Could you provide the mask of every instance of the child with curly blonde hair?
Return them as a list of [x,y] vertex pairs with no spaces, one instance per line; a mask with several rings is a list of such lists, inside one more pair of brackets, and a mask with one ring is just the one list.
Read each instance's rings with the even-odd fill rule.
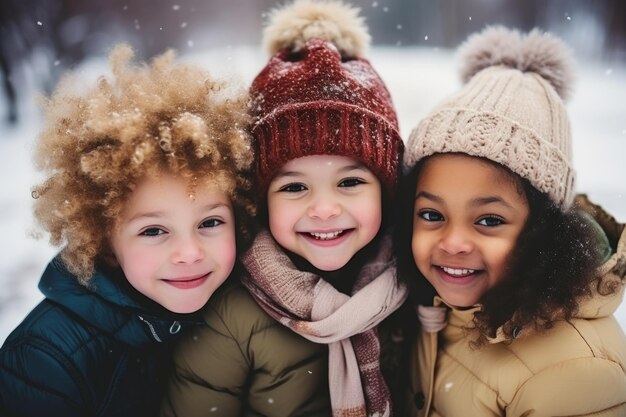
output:
[[405,241],[398,245],[406,250],[403,264],[415,282],[421,332],[412,350],[406,416],[626,416],[626,338],[613,314],[622,300],[626,281],[626,233],[624,226],[583,196],[574,199],[574,171],[571,154],[571,136],[565,103],[572,81],[570,52],[560,40],[537,29],[527,34],[495,26],[471,37],[461,49],[466,85],[425,117],[410,135],[404,161],[408,176],[403,190],[406,199],[404,219],[412,219]]
[[248,174],[252,158],[248,135],[247,94],[197,67],[176,63],[172,51],[155,58],[150,65],[132,65],[132,49],[122,44],[111,52],[112,79],[101,77],[95,86],[76,93],[74,77],[66,78],[45,105],[46,122],[37,144],[37,165],[48,177],[34,189],[35,216],[54,244],[64,247],[43,273],[39,286],[45,297],[6,340],[0,351],[0,409],[3,415],[38,416],[155,416],[174,340],[197,320],[192,313],[202,308],[234,271],[238,249],[244,248],[251,238],[249,220],[255,211]]

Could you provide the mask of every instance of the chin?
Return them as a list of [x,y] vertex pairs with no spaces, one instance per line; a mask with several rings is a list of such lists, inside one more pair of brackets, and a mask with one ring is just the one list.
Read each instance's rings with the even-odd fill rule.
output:
[[180,314],[188,314],[193,313],[201,309],[206,303],[206,300],[204,303],[196,302],[181,303],[177,303],[172,305],[165,305],[163,306],[173,313]]
[[470,299],[463,299],[453,298],[448,301],[444,297],[444,301],[449,304],[455,307],[464,308],[472,307],[478,303],[478,301],[472,302],[472,300]]
[[309,261],[314,267],[322,271],[329,272],[336,271],[344,267],[348,262],[349,261],[345,261],[327,262],[329,261],[321,262],[313,262]]

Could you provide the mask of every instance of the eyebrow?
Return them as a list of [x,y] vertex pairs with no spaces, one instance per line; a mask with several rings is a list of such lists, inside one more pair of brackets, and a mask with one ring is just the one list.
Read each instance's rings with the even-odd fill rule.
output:
[[[337,171],[342,172],[348,172],[354,170],[365,170],[368,168],[364,164],[357,162],[342,167]],[[302,172],[298,171],[284,171],[279,173],[273,178],[278,178],[292,176],[301,176],[306,175]]]
[[[514,207],[504,199],[498,196],[485,196],[483,197],[479,197],[471,200],[469,206],[474,208],[494,203],[498,203],[502,204],[507,207],[514,210]],[[428,192],[422,191],[416,194],[415,199],[416,200],[419,198],[425,198],[434,202],[441,204],[445,204],[443,198]]]
[[423,191],[419,191],[415,196],[415,201],[419,198],[425,198],[434,202],[438,203],[443,204],[444,202],[442,198],[430,193]]
[[512,205],[502,198],[498,196],[486,196],[484,197],[480,197],[473,200],[472,201],[470,205],[473,207],[477,207],[490,204],[493,203],[499,203],[511,209],[515,209]]
[[[152,211],[148,212],[141,212],[136,214],[129,219],[128,223],[132,222],[138,219],[145,218],[159,218],[166,214],[162,211]],[[228,208],[228,204],[220,202],[218,203],[208,204],[200,209],[203,211],[210,211],[220,207],[224,207]]]

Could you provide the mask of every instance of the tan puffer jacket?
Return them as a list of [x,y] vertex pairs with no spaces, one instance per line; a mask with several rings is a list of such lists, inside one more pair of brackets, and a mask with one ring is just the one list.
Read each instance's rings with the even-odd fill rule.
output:
[[[605,212],[584,198],[577,201],[584,211],[591,213],[606,232],[614,252],[601,268],[601,274],[621,285],[621,290],[610,296],[596,295],[582,306],[575,320],[559,322],[549,331],[537,333],[528,328],[519,332],[514,340],[493,339],[482,349],[471,349],[468,344],[470,338],[464,329],[470,322],[476,309],[463,310],[449,309],[447,326],[438,333],[421,332],[418,342],[411,352],[411,373],[406,408],[409,416],[482,417],[495,416],[520,417],[569,416],[626,417],[626,336],[613,315],[623,298],[626,270],[626,229]],[[436,298],[436,305],[443,305],[441,299]]]
[[331,416],[331,411],[328,390],[328,354],[326,345],[312,343],[296,334],[267,315],[250,296],[246,289],[237,283],[222,289],[210,302],[203,314],[204,326],[189,333],[177,348],[174,358],[175,367],[161,411],[161,416],[179,416],[183,417],[206,416],[265,416],[276,417],[299,416]]

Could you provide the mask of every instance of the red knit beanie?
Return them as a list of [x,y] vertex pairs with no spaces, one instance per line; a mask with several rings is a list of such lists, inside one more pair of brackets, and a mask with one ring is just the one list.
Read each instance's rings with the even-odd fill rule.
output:
[[360,56],[369,37],[357,10],[338,2],[316,2],[309,0],[300,0],[274,11],[270,24],[265,31],[265,41],[275,53],[265,68],[257,75],[251,87],[251,111],[256,120],[253,129],[260,192],[264,195],[270,182],[283,164],[296,158],[313,155],[335,155],[353,158],[361,162],[376,175],[390,195],[394,195],[404,146],[399,134],[397,118],[388,90],[368,61]]

